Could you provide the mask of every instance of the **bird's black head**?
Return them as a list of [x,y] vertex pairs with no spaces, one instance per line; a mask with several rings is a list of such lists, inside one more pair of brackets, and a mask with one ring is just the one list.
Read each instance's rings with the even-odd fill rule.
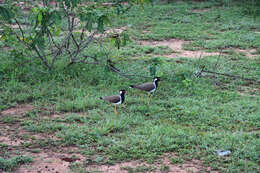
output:
[[120,90],[120,94],[126,94],[126,90]]
[[154,80],[154,82],[159,81],[161,81],[161,78],[159,77],[155,77]]

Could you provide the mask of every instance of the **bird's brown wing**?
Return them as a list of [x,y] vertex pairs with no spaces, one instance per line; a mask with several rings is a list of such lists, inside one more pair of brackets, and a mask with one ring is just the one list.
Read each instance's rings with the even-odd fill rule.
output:
[[111,96],[103,97],[102,99],[111,103],[118,103],[120,100],[120,96],[118,95],[115,95]]
[[153,83],[149,82],[150,83],[146,83],[134,86],[134,88],[140,89],[141,90],[148,91],[148,92],[154,89],[155,87]]

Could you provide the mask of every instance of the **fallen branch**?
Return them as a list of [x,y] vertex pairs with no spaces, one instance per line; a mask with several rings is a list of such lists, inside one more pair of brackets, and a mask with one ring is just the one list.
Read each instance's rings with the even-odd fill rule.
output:
[[216,72],[202,69],[200,73],[200,74],[203,73],[208,73],[212,74],[225,76],[233,78],[240,79],[247,81],[253,82],[257,84],[260,84],[260,82],[255,79],[251,78],[247,78],[235,75],[234,75],[223,73]]
[[141,75],[133,74],[127,74],[121,71],[112,65],[108,65],[109,69],[113,71],[114,72],[115,72],[120,75],[131,80],[134,80],[133,77],[137,77],[148,78],[153,78],[151,77]]

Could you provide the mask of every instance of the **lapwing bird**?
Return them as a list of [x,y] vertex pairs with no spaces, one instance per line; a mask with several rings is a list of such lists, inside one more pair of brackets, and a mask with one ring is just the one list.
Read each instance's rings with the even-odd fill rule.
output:
[[125,99],[126,90],[120,90],[120,94],[118,95],[109,96],[101,97],[99,98],[110,103],[111,107],[113,103],[114,106],[114,112],[116,116],[118,114],[116,108],[116,106],[123,103]]
[[[161,79],[159,77],[155,77],[153,82],[150,82],[137,85],[130,85],[130,88],[134,88],[138,89],[142,91],[144,91],[148,93],[148,99],[150,95],[150,93],[151,93],[155,92],[158,87],[158,83]],[[149,102],[148,103],[149,105]]]

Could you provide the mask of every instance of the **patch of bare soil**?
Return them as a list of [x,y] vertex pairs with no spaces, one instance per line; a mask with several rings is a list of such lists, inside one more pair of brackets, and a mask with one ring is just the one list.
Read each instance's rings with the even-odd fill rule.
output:
[[[34,160],[33,163],[27,165],[23,165],[18,169],[14,172],[17,173],[36,173],[40,172],[43,173],[47,172],[54,173],[61,173],[70,172],[70,168],[69,167],[70,163],[82,163],[85,159],[86,158],[81,155],[76,153],[71,154],[63,153],[58,153],[50,151],[45,151],[45,152],[29,154],[33,157]],[[66,150],[66,148],[63,149]]]
[[[145,162],[137,161],[132,161],[119,163],[111,166],[107,165],[92,165],[88,167],[88,170],[93,171],[100,171],[106,173],[125,173],[129,172],[123,168],[130,168],[135,169],[138,167],[153,168],[155,168],[148,172],[160,173],[162,172],[181,173],[188,173],[192,172],[195,173],[200,172],[205,169],[199,161],[198,160],[186,161],[183,164],[179,165],[174,165],[170,163],[170,158],[175,157],[177,157],[171,154],[165,154],[163,157],[156,162],[152,164],[149,164]],[[161,168],[163,166],[170,168],[166,171],[162,171]],[[206,168],[206,170],[210,170],[210,168]]]
[[23,142],[24,144],[24,141],[16,138],[14,139],[13,139],[9,136],[1,136],[0,138],[0,142],[1,144],[5,144],[11,146],[9,145],[14,146],[18,146],[22,144]]
[[192,12],[195,13],[207,12],[211,9],[209,8],[205,8],[203,9],[193,9]]
[[1,115],[21,115],[29,111],[33,110],[33,105],[27,104],[29,105],[20,104],[22,105],[18,105],[15,107],[5,110],[1,112]]
[[[106,30],[105,30],[103,34],[99,34],[99,33],[92,36],[97,39],[98,38],[104,38],[108,37],[113,34],[120,34],[126,30],[127,30],[128,27],[122,27],[118,28],[114,28]],[[83,32],[88,36],[91,36],[93,33],[87,31]],[[79,29],[77,30],[76,30],[73,32],[80,33],[83,31]]]
[[[20,119],[10,124],[6,123],[0,123],[0,143],[5,144],[11,147],[17,146],[21,146],[21,147],[26,143],[32,143],[36,142],[36,140],[46,141],[53,140],[51,141],[56,141],[61,140],[53,133],[46,132],[44,133],[38,133],[38,134],[30,132],[26,130],[22,127],[20,123]],[[17,111],[17,109],[12,108],[12,110],[6,111],[4,115],[13,114],[15,115],[13,116],[20,115],[20,113],[23,113],[27,111],[25,110],[31,110],[32,107],[31,106],[27,106],[26,109],[24,107],[20,107],[24,109]]]
[[119,34],[128,29],[128,27],[126,26],[124,27],[110,29],[105,31],[104,34],[108,34],[117,33]]
[[[113,6],[117,4],[110,2],[106,2],[108,3],[103,3],[100,5],[105,6]],[[120,5],[128,5],[128,2],[121,2]]]
[[127,27],[120,27],[118,28],[114,28],[106,30],[105,30],[103,34],[96,34],[96,37],[101,37],[102,35],[106,37],[111,34],[115,33],[120,34],[129,28]]
[[57,141],[59,140],[56,136],[55,134],[45,133],[35,134],[27,131],[23,129],[19,126],[19,124],[9,126],[9,125],[4,124],[0,124],[1,128],[0,129],[1,130],[0,143],[5,144],[11,147],[18,146],[23,146],[24,143],[28,143],[32,142],[36,140],[42,140],[40,141],[50,140]]
[[141,33],[145,34],[149,34],[153,32],[149,30],[145,30]]
[[253,59],[257,57],[258,56],[260,55],[254,55],[255,51],[256,52],[258,51],[255,49],[242,49],[234,48],[231,50],[233,50],[238,53],[242,53],[246,55],[248,58]]
[[260,132],[260,127],[258,128],[256,128],[249,131],[250,132]]
[[194,51],[184,50],[183,47],[184,44],[188,44],[190,42],[188,41],[181,40],[175,39],[169,39],[171,40],[157,41],[153,41],[147,40],[138,42],[142,45],[146,45],[154,47],[157,46],[167,46],[173,50],[175,52],[167,55],[162,55],[170,58],[181,57],[198,58],[202,55],[203,56],[212,56],[219,55],[219,52],[211,52],[211,53],[203,51],[203,50]]
[[243,96],[247,95],[256,96],[255,93],[258,92],[260,93],[260,86],[258,87],[253,88],[251,87],[246,86],[242,86],[238,91],[239,94]]

